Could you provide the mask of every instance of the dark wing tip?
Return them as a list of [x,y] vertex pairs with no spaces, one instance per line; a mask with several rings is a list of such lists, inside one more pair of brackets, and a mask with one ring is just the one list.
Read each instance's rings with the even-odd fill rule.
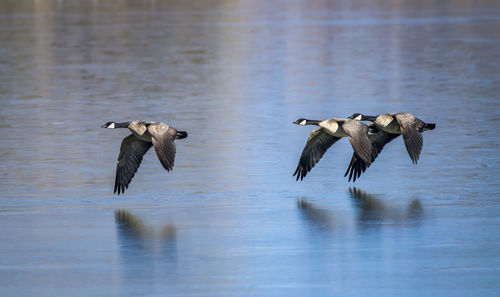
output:
[[348,181],[349,183],[352,179],[353,184],[357,179],[359,179],[362,173],[366,171],[366,170],[370,165],[366,164],[356,153],[353,153],[353,157],[352,155],[351,161],[345,173],[344,177],[348,176],[349,174]]
[[293,176],[296,176],[296,181],[298,181],[300,177],[301,182],[306,175],[307,175],[307,171],[299,164],[297,167],[296,171],[294,172]]

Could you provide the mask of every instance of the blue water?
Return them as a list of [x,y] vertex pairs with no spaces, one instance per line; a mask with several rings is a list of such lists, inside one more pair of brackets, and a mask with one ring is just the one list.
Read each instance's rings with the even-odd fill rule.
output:
[[[44,1],[0,1],[0,296],[497,296],[500,289],[500,202],[500,142],[495,124],[500,115],[500,10],[492,1],[441,3],[415,1],[383,3],[284,1],[200,1]],[[336,143],[301,183],[292,176],[311,128],[291,124],[298,118],[322,119],[347,116],[357,111],[372,114],[407,111],[427,122],[436,122],[437,129],[424,132],[424,146],[418,165],[412,165],[401,137],[388,144],[373,165],[353,184],[343,177],[353,151],[345,138]],[[130,132],[99,128],[105,121],[126,121],[135,119],[164,121],[190,135],[178,142],[174,171],[165,172],[151,149],[124,195],[113,195],[115,164],[122,138]]]

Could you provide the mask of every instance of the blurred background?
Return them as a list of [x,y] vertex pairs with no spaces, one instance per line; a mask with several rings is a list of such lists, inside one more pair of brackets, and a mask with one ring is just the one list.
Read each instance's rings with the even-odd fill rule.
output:
[[[0,0],[0,296],[496,296],[500,290],[499,139],[495,124],[500,115],[500,5],[494,1],[240,1]],[[296,118],[322,119],[348,116],[355,112],[371,114],[410,112],[424,121],[438,124],[435,130],[424,132],[424,146],[418,165],[412,165],[401,137],[391,142],[355,184],[343,177],[353,151],[345,138],[335,144],[301,183],[292,176],[311,128],[291,124]],[[121,141],[129,131],[100,129],[105,121],[160,120],[189,133],[189,137],[178,141],[174,171],[165,172],[151,149],[124,195],[113,195],[114,173]]]

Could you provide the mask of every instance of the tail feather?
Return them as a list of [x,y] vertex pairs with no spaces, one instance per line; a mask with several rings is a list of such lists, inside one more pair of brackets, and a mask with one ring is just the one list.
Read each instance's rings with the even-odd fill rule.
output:
[[436,126],[436,124],[434,123],[426,123],[424,126],[424,131],[427,130],[433,130]]
[[188,135],[189,134],[185,131],[177,131],[175,139],[182,139],[187,137]]

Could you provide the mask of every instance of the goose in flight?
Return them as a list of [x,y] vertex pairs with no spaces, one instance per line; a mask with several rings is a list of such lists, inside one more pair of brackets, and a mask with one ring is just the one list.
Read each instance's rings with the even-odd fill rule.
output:
[[173,170],[176,148],[174,143],[174,139],[182,139],[187,137],[187,132],[183,131],[179,131],[161,122],[134,121],[118,123],[110,121],[103,125],[102,128],[114,129],[117,128],[127,128],[133,133],[122,140],[120,151],[117,162],[114,193],[124,193],[139,167],[145,153],[153,146],[161,164],[168,171]]
[[316,125],[320,127],[312,131],[303,150],[296,170],[292,176],[297,176],[295,180],[303,179],[312,168],[316,165],[327,150],[336,142],[343,137],[348,137],[355,153],[364,163],[368,167],[371,163],[372,150],[370,141],[368,137],[368,131],[369,129],[367,125],[356,120],[340,118],[333,118],[321,121],[317,120],[310,120],[301,118],[292,123],[299,125]]
[[[426,123],[409,113],[401,113],[383,114],[376,116],[371,116],[355,113],[347,118],[363,121],[373,121],[369,126],[368,136],[372,146],[371,162],[373,162],[386,144],[401,134],[403,137],[407,151],[413,163],[416,165],[423,146],[423,140],[422,131],[435,129],[436,123]],[[369,165],[365,164],[363,160],[354,153],[345,175],[349,174],[349,181],[352,176],[354,182]]]
[[361,121],[372,121],[377,127],[385,132],[392,134],[403,135],[403,137],[407,151],[413,163],[416,165],[423,146],[423,140],[422,131],[431,130],[435,128],[436,124],[432,123],[426,123],[409,113],[390,113],[373,116],[364,115],[359,113],[355,113],[349,117],[349,118]]

